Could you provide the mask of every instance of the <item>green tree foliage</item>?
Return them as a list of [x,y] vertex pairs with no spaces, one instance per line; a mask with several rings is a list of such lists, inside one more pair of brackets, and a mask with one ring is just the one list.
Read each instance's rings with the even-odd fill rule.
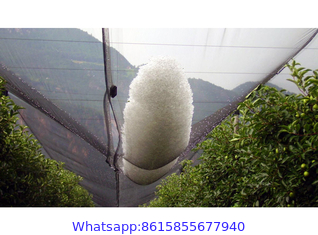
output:
[[174,174],[166,178],[156,190],[157,198],[150,202],[147,206],[160,207],[250,207],[297,207],[318,206],[318,106],[318,72],[303,68],[294,61],[286,66],[291,70],[292,82],[296,84],[302,93],[298,95],[291,95],[270,87],[261,85],[250,94],[245,101],[238,106],[240,113],[238,134],[233,134],[233,125],[234,115],[230,116],[225,120],[208,135],[208,139],[197,146],[196,150],[200,149],[204,151],[199,165],[191,167],[191,161],[182,162],[184,166],[182,174]]
[[0,77],[0,176],[0,206],[46,206],[65,207],[94,206],[91,195],[79,184],[82,178],[71,172],[63,168],[63,164],[54,160],[45,158],[40,149],[41,147],[33,135],[29,134],[25,126],[17,124],[18,116],[17,118],[18,111],[21,107],[17,106],[9,97],[1,95],[4,90],[5,81]]

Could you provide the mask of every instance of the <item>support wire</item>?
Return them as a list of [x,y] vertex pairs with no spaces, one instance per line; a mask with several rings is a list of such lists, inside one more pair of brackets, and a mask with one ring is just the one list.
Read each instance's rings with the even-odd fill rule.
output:
[[[118,151],[120,147],[120,134],[118,122],[117,122],[111,100],[111,93],[110,89],[115,86],[113,86],[112,76],[111,69],[111,61],[109,39],[109,29],[102,28],[103,46],[104,66],[106,90],[104,97],[104,108],[105,122],[107,130],[106,131],[108,139],[108,147],[109,145],[106,161],[115,172],[116,176],[116,203],[119,208],[119,191],[120,193],[119,186],[119,169],[117,165]],[[118,144],[115,151],[114,148],[112,132],[110,112],[112,112],[117,127],[119,139]]]

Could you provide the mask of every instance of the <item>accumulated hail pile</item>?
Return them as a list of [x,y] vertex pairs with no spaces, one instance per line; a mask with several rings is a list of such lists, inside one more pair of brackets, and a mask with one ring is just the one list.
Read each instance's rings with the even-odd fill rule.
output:
[[146,65],[140,68],[137,76],[130,85],[129,98],[124,110],[124,123],[122,131],[123,137],[123,146],[124,156],[122,166],[125,175],[138,184],[149,184],[157,180],[169,171],[177,160],[177,158],[187,146],[189,142],[193,112],[193,95],[189,84],[183,70],[174,59],[162,57],[153,59]]

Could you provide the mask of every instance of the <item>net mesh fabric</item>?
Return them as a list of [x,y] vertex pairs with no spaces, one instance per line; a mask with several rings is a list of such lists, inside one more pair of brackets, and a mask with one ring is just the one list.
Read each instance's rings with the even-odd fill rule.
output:
[[[26,108],[19,113],[40,142],[47,156],[65,163],[66,168],[84,177],[82,185],[92,193],[96,204],[100,206],[136,206],[146,202],[154,197],[155,187],[169,174],[180,171],[181,167],[178,163],[185,159],[193,159],[196,164],[199,154],[191,151],[196,144],[204,139],[207,134],[229,114],[235,110],[238,103],[244,100],[245,96],[259,84],[267,82],[278,74],[273,80],[278,84],[279,73],[285,63],[301,51],[299,58],[305,58],[313,52],[316,47],[308,45],[317,33],[317,29],[212,29],[206,30],[174,29],[146,29],[113,29],[109,31],[107,57],[110,63],[105,67],[102,42],[78,29],[0,29],[0,74],[8,83],[7,87],[14,102]],[[150,56],[162,55],[177,58],[183,65],[193,93],[194,115],[188,147],[179,155],[177,162],[169,171],[158,180],[148,185],[138,185],[125,176],[121,171],[114,156],[115,150],[119,161],[123,156],[119,129],[123,126],[123,111],[128,98],[129,86],[139,69],[138,65],[149,62]],[[237,89],[226,89],[217,85],[220,80],[232,82]],[[117,97],[109,98],[108,89],[111,84],[117,85]],[[139,64],[133,64],[131,55],[137,57]],[[181,41],[185,35],[191,38],[190,42]],[[188,55],[186,60],[180,56]],[[155,41],[161,37],[163,41]]]

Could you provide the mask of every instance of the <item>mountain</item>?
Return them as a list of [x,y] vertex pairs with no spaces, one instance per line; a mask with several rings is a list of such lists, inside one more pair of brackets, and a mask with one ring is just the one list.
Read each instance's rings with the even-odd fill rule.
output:
[[234,99],[236,94],[231,91],[215,85],[209,82],[202,80],[203,79],[189,78],[189,83],[193,92],[193,98],[195,102],[200,103],[212,102],[213,103],[228,103]]
[[[238,95],[241,95],[245,93],[245,92],[253,87],[255,87],[260,83],[256,82],[248,82],[241,84],[235,88],[231,90]],[[269,82],[265,84],[265,85],[276,88],[279,91],[283,89],[283,88],[280,87]],[[287,91],[283,92],[288,95],[293,94],[293,93]]]
[[188,81],[191,87],[193,94],[194,113],[193,118],[193,124],[212,114],[218,110],[229,104],[234,100],[237,95],[233,91],[227,90],[223,88],[201,79],[190,78]]
[[[50,86],[54,86],[57,83],[56,80],[66,80],[76,81],[76,85],[75,90],[79,86],[87,89],[87,84],[82,84],[83,81],[92,83],[92,86],[99,87],[102,85],[94,77],[103,75],[104,71],[104,64],[102,43],[87,33],[79,29],[0,29],[0,62],[8,67],[16,73],[22,76],[36,87],[40,89],[42,84],[38,84],[37,81],[41,81],[44,78],[51,78],[55,80]],[[136,69],[127,60],[114,49],[110,48],[111,52],[112,70],[122,72],[129,68]],[[50,87],[51,90],[55,90],[58,87]],[[19,73],[22,69],[23,73]],[[63,90],[63,87],[58,88]],[[51,81],[44,81],[48,83]]]
[[[103,103],[105,88],[103,48],[102,43],[87,33],[79,29],[10,29],[0,29],[0,63],[20,77],[33,88],[38,91],[57,106],[71,115],[77,121],[87,128],[90,131],[103,139],[105,135],[103,128],[104,122],[104,118]],[[121,78],[125,79],[129,82],[135,77],[136,69],[119,53],[114,48],[110,48],[111,52],[112,70],[114,73],[119,73]]]
[[[4,65],[61,108],[68,111],[73,117],[82,117],[78,119],[84,126],[91,126],[94,119],[103,120],[103,107],[101,106],[104,95],[105,87],[104,67],[103,50],[102,43],[87,33],[79,29],[9,29],[0,29],[0,63]],[[189,82],[193,92],[194,108],[194,117],[193,124],[210,115],[219,109],[227,105],[248,88],[256,84],[251,82],[243,84],[232,90],[227,90],[203,80],[195,78],[189,78]],[[133,66],[123,55],[113,48],[110,48],[111,56],[112,79],[114,83],[118,88],[118,95],[114,102],[120,102],[115,105],[121,109],[116,111],[119,115],[128,99],[129,85],[138,72],[138,67]]]
[[[102,43],[87,33],[79,29],[0,29],[0,63],[7,67],[17,75],[21,77],[32,86],[49,98],[55,99],[57,103],[62,100],[81,97],[81,99],[103,99],[105,86],[103,48]],[[132,65],[117,51],[113,48],[110,48],[113,74],[114,78],[120,77],[119,83],[129,83],[136,75],[137,68]]]

